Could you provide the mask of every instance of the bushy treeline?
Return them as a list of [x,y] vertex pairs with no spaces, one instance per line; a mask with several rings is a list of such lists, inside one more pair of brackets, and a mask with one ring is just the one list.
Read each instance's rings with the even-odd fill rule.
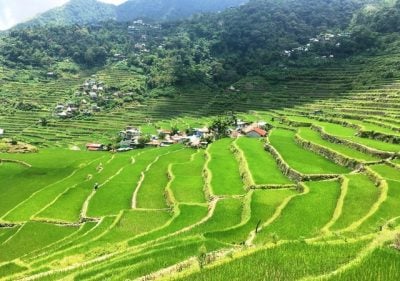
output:
[[400,32],[400,0],[398,0],[392,4],[370,6],[359,13],[355,19],[355,24],[359,26],[363,26],[370,29],[371,31],[376,32],[385,33]]
[[[336,57],[344,57],[379,46],[379,32],[393,32],[399,25],[383,28],[384,21],[380,19],[389,13],[393,22],[398,20],[399,3],[367,13],[362,9],[367,1],[347,0],[252,0],[246,4],[218,14],[208,14],[196,16],[189,20],[162,23],[160,32],[145,32],[145,39],[133,35],[128,29],[129,23],[105,22],[100,25],[85,25],[37,27],[17,29],[1,40],[0,54],[8,67],[23,67],[30,66],[49,69],[55,62],[70,59],[80,66],[88,68],[103,66],[112,61],[116,54],[122,54],[126,61],[127,66],[146,74],[148,88],[160,88],[187,83],[226,84],[234,82],[246,75],[261,75],[272,66],[288,63],[288,58],[282,55],[284,50],[288,50],[309,44],[310,39],[324,33],[338,33],[346,31],[350,36],[343,37],[338,41],[332,41],[309,48],[308,52],[302,58],[303,63],[311,63],[316,56],[325,56],[332,53]],[[289,60],[296,60],[297,56],[292,56]]]
[[129,48],[130,44],[130,40],[126,34],[126,25],[117,24],[112,22],[108,22],[103,24],[101,28],[94,26],[81,26],[77,25],[67,26],[33,27],[21,29],[17,29],[10,32],[8,36],[3,38],[2,42],[3,46],[0,50],[1,55],[5,58],[8,66],[22,67],[30,65],[36,67],[47,67],[59,60],[70,58],[79,64],[91,67],[105,64],[107,57],[115,50],[122,49],[127,52],[130,52],[124,48]]

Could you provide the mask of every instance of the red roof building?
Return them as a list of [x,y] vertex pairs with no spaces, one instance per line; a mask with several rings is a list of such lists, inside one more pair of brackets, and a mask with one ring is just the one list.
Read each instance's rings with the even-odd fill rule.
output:
[[260,128],[254,128],[252,129],[247,132],[246,131],[246,136],[251,137],[257,138],[261,137],[265,137],[267,135],[267,131],[264,130]]

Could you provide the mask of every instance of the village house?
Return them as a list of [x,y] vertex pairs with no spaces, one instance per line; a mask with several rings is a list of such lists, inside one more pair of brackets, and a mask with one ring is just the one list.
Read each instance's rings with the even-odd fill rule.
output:
[[177,143],[176,142],[170,139],[166,140],[162,140],[160,144],[161,147],[167,147],[172,145]]
[[139,128],[136,128],[131,126],[127,126],[124,130],[119,132],[120,137],[124,140],[131,140],[140,136],[141,136],[141,132]]
[[189,142],[188,140],[187,146],[198,149],[199,148],[206,148],[208,145],[208,143],[204,141],[201,141],[201,138],[200,138],[195,135],[188,137]]
[[248,137],[257,138],[264,137],[267,135],[267,131],[263,129],[266,127],[267,123],[263,121],[257,121],[259,122],[255,122],[241,130],[242,133]]
[[251,122],[244,121],[239,119],[236,123],[237,127],[236,129],[238,130],[242,130],[251,124]]
[[256,127],[246,131],[246,136],[252,138],[258,138],[265,137],[267,135],[267,131],[264,130],[260,128]]
[[107,147],[104,145],[102,144],[90,143],[86,145],[87,150],[90,151],[107,151]]
[[161,146],[161,142],[160,141],[156,139],[152,139],[150,142],[146,143],[146,146],[149,147],[159,147]]
[[119,136],[121,139],[119,146],[123,148],[134,147],[135,147],[139,144],[138,140],[141,135],[141,132],[139,128],[137,128],[130,126],[128,126],[125,128],[126,129],[119,132]]
[[203,127],[205,128],[194,128],[194,135],[200,138],[203,137],[204,137],[211,132],[210,131],[207,127]]
[[1,139],[4,135],[4,129],[0,128],[0,137]]

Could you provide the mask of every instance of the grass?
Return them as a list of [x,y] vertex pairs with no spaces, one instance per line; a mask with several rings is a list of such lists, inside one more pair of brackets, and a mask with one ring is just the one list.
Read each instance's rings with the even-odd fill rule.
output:
[[[328,273],[354,260],[366,244],[358,236],[377,234],[383,224],[399,216],[400,172],[386,164],[369,166],[388,181],[388,196],[375,212],[357,228],[349,231],[349,242],[345,243],[335,235],[320,238],[318,243],[306,242],[306,238],[320,237],[322,228],[332,221],[341,193],[339,181],[305,182],[311,192],[302,195],[291,189],[245,190],[242,178],[243,168],[231,149],[232,140],[224,139],[213,143],[207,151],[186,149],[181,146],[139,150],[116,154],[66,150],[70,146],[83,147],[86,142],[109,142],[128,122],[140,127],[144,133],[156,134],[157,129],[200,127],[208,126],[216,114],[226,111],[224,104],[233,97],[224,98],[204,89],[185,89],[175,98],[149,99],[140,105],[130,104],[83,119],[57,120],[49,117],[50,125],[46,127],[36,126],[37,118],[48,115],[60,98],[68,100],[68,94],[57,89],[76,87],[80,81],[32,82],[28,92],[24,84],[9,81],[12,77],[4,77],[2,96],[21,97],[44,106],[41,112],[6,111],[0,107],[0,123],[9,135],[38,145],[41,151],[36,154],[0,154],[0,158],[20,160],[32,164],[31,168],[13,163],[0,163],[0,216],[1,226],[7,221],[22,223],[14,228],[0,228],[0,275],[9,280],[20,280],[38,273],[52,273],[37,280],[116,280],[135,279],[192,258],[196,261],[204,258],[203,253],[223,249],[238,252],[227,256],[224,263],[212,263],[200,272],[187,276],[187,280],[291,280]],[[241,102],[232,105],[239,118],[249,121],[265,121],[276,128],[270,131],[270,141],[290,167],[306,174],[343,174],[351,180],[341,214],[332,231],[339,231],[365,218],[381,193],[365,175],[355,174],[317,154],[301,147],[294,140],[296,132],[305,139],[361,162],[377,161],[376,157],[343,145],[329,142],[309,128],[292,127],[287,120],[322,126],[331,135],[379,150],[398,152],[400,145],[359,137],[356,129],[320,120],[312,112],[320,109],[324,113],[319,117],[364,125],[364,129],[389,134],[398,126],[398,84],[377,89],[353,88],[350,95],[340,83],[352,83],[358,69],[346,71],[322,67],[314,77],[307,72],[298,78],[270,84],[267,91],[256,87],[248,93],[242,92]],[[398,253],[388,247],[378,248],[363,260],[334,278],[341,280],[398,280]],[[250,173],[257,185],[280,185],[292,183],[281,172],[272,156],[264,150],[262,141],[240,137],[236,143],[243,152]],[[112,70],[98,73],[111,86],[133,78],[125,71]],[[60,226],[60,222],[78,222],[82,215],[100,219],[77,226]],[[210,213],[209,201],[214,195],[219,196],[214,213]],[[253,241],[247,239],[257,225],[263,225]],[[131,209],[134,191],[138,191],[136,209]],[[31,220],[47,218],[57,221],[50,223],[40,223]],[[219,252],[206,258],[207,262],[223,254]],[[93,186],[97,182],[102,186],[94,193]],[[255,243],[254,247],[243,246],[245,241]],[[107,258],[88,265],[88,260]],[[398,226],[398,220],[390,225],[390,230]],[[87,214],[80,213],[87,202]],[[208,179],[213,192],[208,193]],[[167,280],[175,277],[173,273],[166,276]],[[46,94],[37,96],[43,90]]]
[[228,243],[239,244],[244,242],[248,237],[251,231],[255,230],[256,226],[260,223],[260,226],[268,220],[274,213],[280,204],[288,197],[296,194],[295,190],[285,189],[277,190],[255,190],[252,195],[250,203],[250,217],[240,225],[223,231],[213,232],[206,234],[206,237],[216,239]]
[[[72,174],[82,163],[87,163],[100,156],[98,155],[76,152],[72,152],[61,149],[46,149],[36,154],[29,154],[25,155],[17,154],[8,154],[3,158],[10,159],[21,160],[32,165],[32,168],[25,168],[18,165],[3,165],[0,170],[0,217],[36,192],[65,178]],[[54,166],[54,163],[60,163],[60,165]],[[0,158],[2,158],[2,154],[0,154]],[[9,175],[2,175],[6,173]]]
[[307,276],[327,273],[334,270],[341,265],[351,261],[357,254],[364,245],[364,243],[346,244],[332,244],[312,245],[301,242],[294,242],[281,245],[268,249],[262,249],[243,257],[229,260],[224,264],[218,266],[207,268],[201,271],[179,279],[180,280],[202,281],[209,280],[294,280]]
[[[112,279],[125,280],[139,277],[169,266],[193,256],[199,255],[199,249],[202,247],[208,251],[212,251],[221,247],[222,245],[217,242],[211,241],[205,241],[201,239],[195,239],[198,241],[191,241],[187,242],[183,241],[179,243],[179,241],[175,242],[175,245],[171,245],[167,248],[155,249],[146,254],[125,258],[98,268],[76,276],[75,280],[86,280],[90,277],[93,278],[89,280],[99,280]],[[175,255],[170,255],[172,250]]]
[[137,197],[137,208],[156,209],[161,209],[168,208],[166,197],[165,190],[170,179],[168,177],[168,165],[175,163],[182,163],[190,161],[190,158],[193,152],[188,149],[182,149],[167,155],[161,156],[158,161],[153,164],[150,169],[146,173],[143,181],[140,187]]
[[321,156],[310,151],[304,149],[297,144],[294,140],[295,132],[287,130],[279,129],[274,129],[271,133],[269,138],[271,145],[275,147],[289,166],[301,173],[306,174],[338,174],[347,173],[349,170],[332,162]]
[[246,138],[239,138],[237,142],[238,146],[243,152],[254,180],[257,185],[266,184],[291,184],[292,182],[286,177],[282,173],[279,169],[274,159],[264,148],[262,142],[256,139]]
[[387,223],[391,219],[400,216],[400,200],[399,202],[400,194],[400,182],[388,180],[388,191],[387,198],[382,204],[379,208],[376,213],[367,220],[360,226],[359,231],[366,233],[375,232],[380,231],[381,227]]
[[119,176],[119,175],[123,168],[131,163],[131,159],[127,153],[116,157],[112,157],[106,162],[102,162],[102,169],[96,171],[90,176],[86,180],[82,179],[77,185],[70,188],[60,195],[57,200],[37,215],[37,217],[70,222],[78,221],[85,201],[91,193],[96,182],[103,185],[114,179],[114,177]]
[[340,183],[337,181],[322,181],[318,182],[312,182],[306,183],[310,190],[309,193],[303,194],[297,197],[293,198],[283,210],[281,215],[271,224],[263,229],[256,237],[256,243],[260,244],[271,241],[274,239],[299,239],[312,237],[318,235],[321,228],[329,222],[335,210],[340,193]]
[[18,231],[19,227],[14,227],[10,228],[0,228],[0,245],[7,240]]
[[93,248],[92,245],[99,237],[107,233],[110,229],[115,220],[115,217],[105,217],[99,222],[97,226],[87,233],[64,245],[63,245],[50,255],[47,254],[40,259],[32,259],[30,256],[28,259],[29,262],[33,263],[35,267],[44,266],[62,260],[66,257],[79,257],[85,253],[89,252],[89,250]]
[[132,196],[137,184],[140,180],[141,174],[151,162],[155,160],[159,156],[160,152],[158,149],[148,149],[150,150],[141,151],[139,155],[138,154],[132,155],[134,161],[126,166],[119,175],[96,191],[96,193],[89,202],[88,211],[88,216],[93,217],[98,217],[108,215],[117,215],[121,210],[130,209],[132,204]]
[[208,237],[207,233],[210,232],[218,231],[233,227],[241,223],[242,214],[243,210],[243,200],[231,198],[226,198],[228,199],[223,199],[218,202],[212,217],[209,220],[190,231],[187,235],[200,234],[206,234],[206,237]]
[[221,139],[210,146],[209,152],[211,155],[211,159],[208,166],[212,174],[211,183],[212,189],[214,194],[219,195],[239,195],[245,193],[244,187],[239,171],[239,165],[230,149],[232,141],[231,139]]
[[16,264],[16,263],[11,262],[3,265],[0,265],[0,278],[2,277],[6,277],[6,276],[21,272],[27,269],[27,267],[24,267]]
[[206,206],[180,204],[179,206],[180,212],[168,225],[159,229],[147,234],[129,241],[128,245],[132,246],[141,244],[156,239],[162,238],[173,233],[185,228],[189,227],[196,223],[197,223],[207,215],[208,210]]
[[0,246],[0,262],[9,261],[57,241],[73,233],[78,228],[74,227],[58,226],[50,224],[34,222],[28,222],[13,236],[8,240],[4,242]]
[[381,164],[382,165],[377,165],[371,166],[371,169],[376,172],[384,178],[389,180],[400,181],[400,170],[393,168],[387,165]]
[[171,184],[171,189],[174,195],[176,200],[181,203],[204,203],[205,201],[204,187],[205,183],[202,174],[205,161],[205,155],[204,151],[200,151],[195,154],[192,161],[186,163],[173,165],[172,172],[175,178]]
[[333,277],[329,280],[341,281],[360,280],[358,281],[380,280],[391,281],[395,281],[400,279],[400,255],[399,251],[385,247],[383,248],[379,248],[372,252],[368,257],[363,260],[361,264],[352,268],[345,272]]
[[127,240],[139,235],[150,231],[167,223],[171,218],[171,214],[167,212],[163,211],[150,211],[130,210],[124,212],[121,218],[112,230],[106,235],[101,238],[98,242],[99,244],[104,243],[114,243],[120,241]]
[[337,152],[349,158],[367,162],[374,161],[379,161],[380,159],[371,155],[361,152],[343,145],[332,143],[323,139],[322,138],[319,133],[315,131],[310,128],[300,128],[298,131],[298,135],[302,138],[306,140],[316,144],[332,150]]
[[366,175],[360,174],[355,175],[348,175],[349,180],[349,184],[347,193],[345,198],[341,216],[338,219],[331,229],[334,230],[339,230],[345,228],[349,226],[354,222],[360,219],[367,214],[372,206],[378,199],[380,192],[378,188],[374,184]]
[[324,123],[319,123],[324,129],[325,132],[331,135],[333,135],[343,139],[355,142],[371,148],[383,151],[392,152],[400,152],[400,145],[383,142],[377,140],[358,137],[357,134],[357,130],[349,127],[344,127],[340,125],[332,123],[322,122]]
[[10,221],[25,221],[42,210],[62,193],[69,189],[74,187],[78,184],[85,181],[88,174],[92,174],[96,172],[96,167],[107,158],[104,156],[88,165],[78,169],[71,177],[63,179],[62,181],[54,183],[40,190],[36,193],[30,197],[20,205],[16,206],[11,212],[4,217],[5,220]]

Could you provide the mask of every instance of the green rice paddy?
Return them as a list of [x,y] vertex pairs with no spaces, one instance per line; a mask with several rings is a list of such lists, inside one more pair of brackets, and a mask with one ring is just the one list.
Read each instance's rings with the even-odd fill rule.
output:
[[[249,92],[247,101],[233,106],[239,118],[248,121],[266,121],[271,128],[266,138],[254,139],[242,136],[237,139],[225,138],[217,140],[206,149],[192,149],[179,144],[167,147],[140,149],[122,153],[94,152],[82,151],[86,142],[107,142],[128,124],[139,126],[143,132],[156,134],[158,129],[203,127],[224,110],[223,104],[230,100],[207,90],[196,92],[184,91],[174,101],[168,98],[150,99],[139,105],[102,112],[88,119],[55,120],[46,128],[36,125],[38,117],[52,108],[59,96],[67,97],[67,93],[56,91],[44,101],[33,92],[41,87],[48,90],[57,88],[54,83],[33,85],[32,91],[25,93],[27,101],[44,104],[43,112],[19,112],[0,118],[0,125],[10,135],[39,146],[39,153],[19,154],[0,153],[0,280],[177,280],[400,280],[400,252],[393,246],[400,231],[400,145],[389,139],[397,134],[399,107],[386,107],[380,98],[391,95],[392,104],[400,102],[397,96],[398,84],[372,89],[367,87],[343,91],[336,84],[352,79],[359,70],[355,65],[344,70],[326,66],[316,74],[305,74],[297,80],[274,83],[268,91],[256,89]],[[118,76],[128,81],[130,76],[116,70],[101,73],[102,79],[109,81]],[[287,168],[304,176],[300,179],[291,176]],[[281,156],[265,150],[267,144]],[[341,158],[350,161],[356,165],[341,164]],[[370,131],[378,133],[367,138],[364,134]],[[100,189],[93,190],[97,182]]]

